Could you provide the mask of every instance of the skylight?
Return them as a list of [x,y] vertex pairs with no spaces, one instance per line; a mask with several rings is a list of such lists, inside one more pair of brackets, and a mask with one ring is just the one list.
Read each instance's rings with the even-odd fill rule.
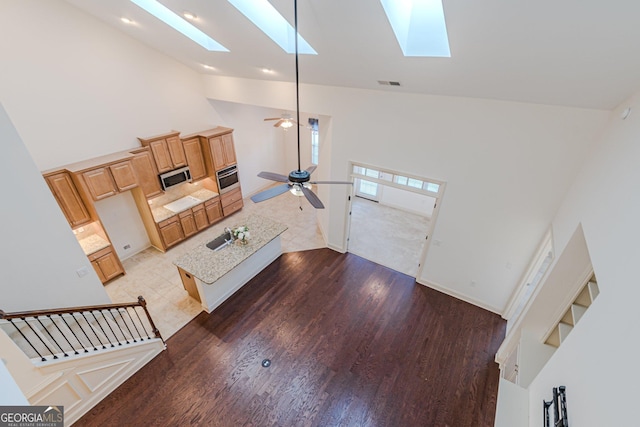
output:
[[228,52],[229,50],[203,32],[175,13],[157,1],[155,0],[129,0],[154,16],[184,35],[200,45],[209,51],[219,51]]
[[405,56],[450,57],[450,52],[443,8],[441,0],[380,0],[398,41]]
[[[286,52],[289,53],[295,53],[295,30],[287,21],[271,4],[268,0],[228,0],[231,4],[250,20]],[[298,52],[301,54],[318,54],[298,33]]]

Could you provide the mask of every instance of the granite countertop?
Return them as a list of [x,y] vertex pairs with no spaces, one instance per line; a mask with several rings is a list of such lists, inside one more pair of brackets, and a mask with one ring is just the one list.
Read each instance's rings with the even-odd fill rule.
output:
[[110,246],[110,244],[108,241],[96,234],[93,234],[88,237],[78,240],[79,243],[83,250],[85,255],[89,255]]
[[251,215],[246,217],[238,219],[233,228],[243,225],[247,225],[251,236],[247,245],[232,244],[216,252],[207,247],[205,242],[188,253],[175,260],[173,263],[206,284],[212,284],[278,236],[288,229],[285,225],[257,215]]
[[[151,207],[152,214],[155,222],[158,223],[167,219],[181,212],[175,212],[165,208],[163,206],[175,200],[163,200],[162,202],[163,204],[159,206],[155,206],[155,205]],[[195,198],[199,200],[192,205],[183,209],[183,211],[191,208],[192,207],[205,202],[215,197],[219,196],[219,194],[213,191],[207,189],[201,188],[192,193],[182,197],[190,196]],[[154,199],[154,204],[158,202]]]

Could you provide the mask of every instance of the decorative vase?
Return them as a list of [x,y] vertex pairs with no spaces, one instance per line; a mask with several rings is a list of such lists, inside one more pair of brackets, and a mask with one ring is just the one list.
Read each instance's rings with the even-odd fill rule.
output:
[[241,246],[247,245],[248,244],[248,240],[240,239],[236,239],[235,243]]

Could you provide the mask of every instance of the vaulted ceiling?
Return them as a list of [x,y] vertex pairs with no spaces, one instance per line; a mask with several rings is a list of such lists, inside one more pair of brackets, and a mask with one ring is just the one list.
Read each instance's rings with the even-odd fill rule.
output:
[[[300,82],[305,83],[415,93],[484,98],[601,109],[612,109],[640,87],[640,2],[625,0],[545,0],[529,1],[507,0],[443,0],[452,58],[403,57],[379,0],[298,0],[299,32],[314,48],[319,55],[300,55]],[[193,24],[228,48],[231,52],[210,52],[161,22],[128,0],[66,0],[72,4],[145,44],[165,53],[199,72],[255,79],[294,81],[294,56],[286,53],[256,27],[226,0],[159,0],[178,14],[188,11],[198,16]],[[270,0],[273,6],[293,24],[293,0]],[[400,87],[380,86],[378,80],[399,81]],[[132,18],[134,25],[121,23],[120,17]],[[261,68],[270,68],[272,73],[264,74]],[[216,69],[204,69],[205,64]]]

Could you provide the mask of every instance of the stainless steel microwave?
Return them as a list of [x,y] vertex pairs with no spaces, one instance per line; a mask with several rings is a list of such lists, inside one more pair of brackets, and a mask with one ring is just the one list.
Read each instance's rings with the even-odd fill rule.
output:
[[191,182],[192,180],[189,167],[188,166],[170,171],[163,174],[159,175],[160,182],[162,187],[165,191],[171,187],[188,182]]

